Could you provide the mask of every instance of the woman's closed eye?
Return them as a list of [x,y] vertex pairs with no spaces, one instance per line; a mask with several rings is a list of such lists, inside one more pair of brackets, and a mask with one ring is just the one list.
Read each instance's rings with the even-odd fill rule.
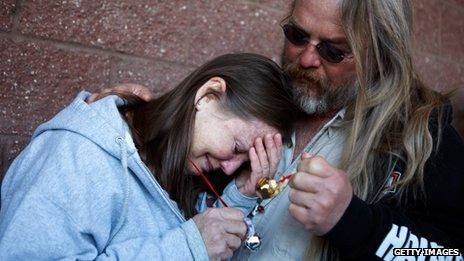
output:
[[244,148],[239,141],[235,139],[234,142],[234,154],[241,154],[246,153],[249,151],[245,149]]
[[234,141],[234,154],[239,154],[239,152],[238,145],[236,141]]

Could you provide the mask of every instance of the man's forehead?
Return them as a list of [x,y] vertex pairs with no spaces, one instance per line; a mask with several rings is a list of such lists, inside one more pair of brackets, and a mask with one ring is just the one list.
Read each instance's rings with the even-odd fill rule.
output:
[[[344,37],[344,32],[341,23],[340,0],[296,0],[295,7],[290,18],[290,20],[311,33],[317,33],[326,36],[328,34],[332,37]],[[314,29],[317,32],[313,32]]]

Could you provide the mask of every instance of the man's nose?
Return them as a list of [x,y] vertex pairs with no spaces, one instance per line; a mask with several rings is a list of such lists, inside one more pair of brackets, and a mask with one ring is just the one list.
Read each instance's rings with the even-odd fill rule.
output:
[[321,64],[321,59],[318,53],[316,46],[311,43],[307,43],[303,48],[299,56],[299,63],[301,67],[306,68],[318,68]]

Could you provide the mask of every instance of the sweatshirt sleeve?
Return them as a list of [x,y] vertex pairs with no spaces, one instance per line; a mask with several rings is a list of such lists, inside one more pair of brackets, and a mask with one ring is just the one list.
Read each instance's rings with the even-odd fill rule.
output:
[[[239,209],[246,215],[250,212],[257,203],[257,197],[250,197],[242,194],[238,189],[235,183],[235,180],[232,180],[226,187],[223,192],[222,199],[227,203],[229,207],[231,207]],[[220,207],[223,205],[217,200],[215,203],[215,207]]]
[[[99,157],[100,149],[89,141],[77,135],[58,131],[47,131],[35,139],[15,161],[10,168],[2,185],[2,207],[0,211],[0,260],[54,260],[58,259],[73,260],[184,260],[188,259],[207,260],[208,256],[205,248],[200,234],[193,220],[189,220],[158,235],[140,233],[136,236],[116,237],[116,225],[120,221],[124,202],[123,181],[114,178],[115,171],[110,171],[115,164],[120,164],[116,158]],[[76,157],[82,160],[75,161]]]
[[[205,248],[198,245],[198,242],[203,240],[193,220],[191,219],[181,224],[180,227],[173,229],[165,233],[161,238],[143,237],[132,238],[125,241],[112,243],[106,248],[104,252],[97,256],[95,260],[204,260],[208,260],[208,255]],[[190,248],[191,255],[186,255],[186,253],[182,251],[184,243],[186,243],[195,248]]]
[[[101,249],[96,238],[102,235],[79,226],[67,212],[64,207],[51,200],[42,197],[40,204],[28,196],[15,209],[10,220],[2,220],[3,225],[7,223],[7,228],[3,230],[0,239],[0,260],[53,260],[57,259],[74,260],[181,260],[189,259],[198,260],[207,260],[207,251],[196,243],[203,240],[193,220],[182,223],[180,227],[174,228],[166,232],[160,237],[147,236],[130,238],[124,241],[112,240],[110,244]],[[174,247],[178,251],[173,251]]]
[[[251,197],[243,195],[238,189],[235,184],[235,180],[232,180],[225,188],[221,197],[228,207],[236,208],[242,211],[246,216],[254,208],[257,203],[257,197]],[[224,206],[221,201],[211,196],[204,192],[199,195],[196,205],[196,210],[200,213],[204,212],[208,207],[220,208]]]
[[[377,259],[390,260],[394,259],[394,248],[446,248],[459,249],[463,256],[464,246],[464,161],[462,157],[464,153],[464,145],[462,140],[451,125],[446,124],[443,129],[442,137],[437,152],[433,152],[425,167],[424,174],[425,199],[416,200],[411,197],[406,201],[398,204],[390,199],[384,199],[374,204],[368,204],[354,195],[341,219],[333,229],[325,236],[333,246],[338,249],[342,257],[353,259],[360,259],[373,260]],[[463,260],[461,256],[456,256],[448,260]]]

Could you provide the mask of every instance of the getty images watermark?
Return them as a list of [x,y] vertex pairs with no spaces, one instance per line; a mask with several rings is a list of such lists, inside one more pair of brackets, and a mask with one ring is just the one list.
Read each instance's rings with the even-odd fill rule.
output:
[[396,256],[460,256],[461,254],[459,250],[460,249],[446,248],[393,248],[393,255]]

